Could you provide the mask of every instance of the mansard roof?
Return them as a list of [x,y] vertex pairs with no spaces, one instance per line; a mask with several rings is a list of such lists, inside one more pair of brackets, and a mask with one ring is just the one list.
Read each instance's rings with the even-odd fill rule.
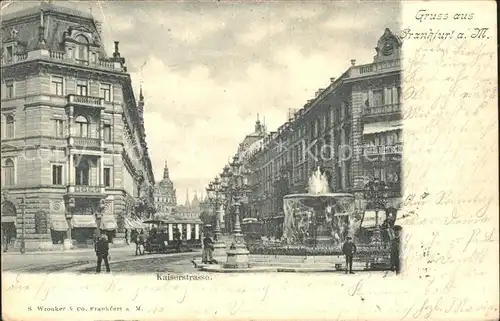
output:
[[11,40],[9,36],[14,28],[16,32],[16,39],[22,46],[25,52],[31,51],[37,48],[39,40],[39,28],[41,24],[41,11],[43,8],[43,16],[45,32],[44,32],[47,49],[55,51],[64,51],[64,43],[63,41],[65,33],[70,34],[71,30],[75,30],[79,29],[84,32],[93,35],[91,44],[100,47],[100,58],[103,59],[107,57],[101,42],[101,36],[96,26],[96,22],[90,14],[61,6],[47,3],[43,3],[33,7],[3,15],[2,20],[2,34],[1,38],[5,40]]

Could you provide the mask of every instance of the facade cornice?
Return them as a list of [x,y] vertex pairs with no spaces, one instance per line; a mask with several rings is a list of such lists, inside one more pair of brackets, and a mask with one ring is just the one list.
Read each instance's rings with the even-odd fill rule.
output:
[[27,76],[42,73],[57,73],[76,78],[88,78],[95,79],[99,81],[104,80],[108,81],[112,79],[118,82],[123,81],[128,75],[122,72],[111,70],[93,68],[89,67],[89,68],[79,65],[66,63],[60,61],[56,62],[51,60],[41,58],[43,59],[32,60],[14,64],[4,65],[2,67],[3,78],[8,78],[21,79]]

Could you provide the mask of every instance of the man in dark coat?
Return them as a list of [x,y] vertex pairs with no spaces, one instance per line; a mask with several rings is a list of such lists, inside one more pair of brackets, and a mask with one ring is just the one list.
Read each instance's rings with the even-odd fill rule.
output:
[[181,240],[181,234],[178,228],[176,226],[173,232],[173,237],[175,244],[175,245],[177,252],[180,252]]
[[101,268],[101,266],[103,259],[106,267],[106,272],[110,272],[110,268],[108,259],[109,253],[109,246],[108,241],[106,235],[101,235],[95,246],[95,249],[97,257],[97,265],[96,272],[100,274]]
[[342,251],[345,256],[346,260],[346,275],[349,271],[349,273],[354,274],[352,270],[353,257],[356,253],[356,246],[351,237],[349,236],[348,236],[346,241],[343,245],[342,247]]
[[203,240],[203,248],[202,263],[206,264],[210,264],[215,263],[213,257],[214,243],[209,233],[207,233]]
[[401,226],[394,226],[394,234],[396,236],[392,239],[391,244],[391,270],[396,272],[396,274],[400,274],[400,242]]

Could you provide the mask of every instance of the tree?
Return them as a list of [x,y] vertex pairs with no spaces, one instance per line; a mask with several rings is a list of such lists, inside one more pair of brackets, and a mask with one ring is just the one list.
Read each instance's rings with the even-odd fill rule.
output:
[[216,217],[214,214],[207,211],[202,211],[200,215],[200,219],[201,219],[204,225],[211,224],[209,225],[215,226]]

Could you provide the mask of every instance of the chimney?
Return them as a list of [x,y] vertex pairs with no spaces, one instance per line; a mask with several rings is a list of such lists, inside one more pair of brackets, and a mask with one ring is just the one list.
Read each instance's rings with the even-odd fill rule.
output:
[[113,52],[113,57],[120,57],[119,48],[119,41],[114,41],[115,49],[114,54]]
[[333,78],[330,78],[331,83],[334,83],[336,78],[335,77],[331,77]]
[[324,89],[322,88],[318,89],[315,93],[315,97],[317,97],[322,93]]
[[354,66],[356,63],[356,59],[351,59],[351,61],[350,61],[352,66]]

